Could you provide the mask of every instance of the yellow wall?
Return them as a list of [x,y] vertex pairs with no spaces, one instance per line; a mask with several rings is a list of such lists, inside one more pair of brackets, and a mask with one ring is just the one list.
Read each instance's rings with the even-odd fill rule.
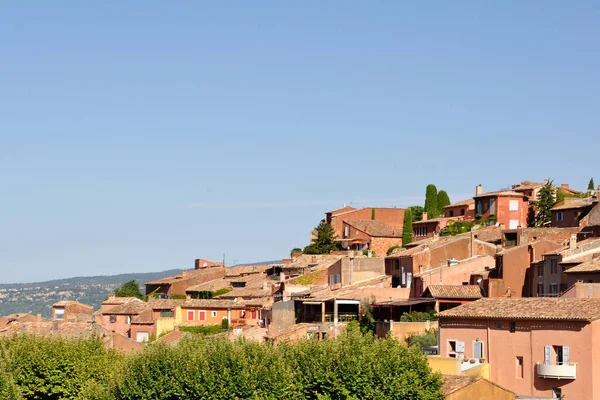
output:
[[480,380],[444,397],[444,400],[468,400],[483,399],[506,400],[512,400],[516,399],[515,394],[503,389],[502,389],[488,381],[484,380]]
[[176,322],[176,318],[172,317],[161,317],[156,320],[156,337],[159,337],[161,334],[170,332],[174,330],[174,327]]
[[486,363],[469,369],[465,371],[461,372],[461,360],[454,358],[435,356],[428,356],[427,358],[429,365],[434,372],[439,372],[444,375],[455,375],[476,376],[480,376],[489,379],[490,377],[490,365]]

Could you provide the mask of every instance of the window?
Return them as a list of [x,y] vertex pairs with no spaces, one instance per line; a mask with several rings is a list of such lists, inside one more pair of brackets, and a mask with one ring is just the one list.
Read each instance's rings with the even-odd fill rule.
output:
[[509,329],[511,333],[517,332],[516,331],[516,322],[510,322],[510,329]]
[[344,228],[344,238],[347,238],[349,235],[349,228],[350,227],[346,226]]
[[483,357],[483,342],[482,342],[478,340],[473,343],[473,358],[478,359],[482,359]]
[[254,309],[251,313],[251,318],[253,319],[257,319],[257,311],[255,310]]
[[464,358],[464,342],[453,340],[452,340],[448,342],[449,346],[448,356],[452,358]]
[[563,398],[562,397],[562,392],[561,388],[552,388],[552,398],[559,399]]
[[55,320],[64,320],[65,310],[64,308],[55,308],[55,312],[54,316]]
[[461,210],[461,216],[464,216],[465,214],[465,210],[463,207]]
[[174,315],[173,311],[171,310],[162,310],[164,311],[160,311],[160,317],[173,317]]
[[556,213],[556,221],[563,221],[564,219],[564,213],[561,211],[560,211]]
[[490,201],[490,210],[489,214],[491,215],[495,215],[496,214],[495,209],[495,198],[491,198]]
[[510,200],[509,205],[509,211],[518,211],[519,209],[519,201],[517,200]]
[[517,229],[519,226],[519,220],[517,219],[511,219],[509,222],[509,229]]
[[131,316],[127,316],[127,324],[131,324]]
[[193,321],[194,319],[194,311],[192,310],[188,310],[187,313],[187,320],[189,321]]
[[543,296],[544,294],[544,287],[543,283],[539,283],[538,286],[537,291],[537,295],[539,296]]
[[449,213],[449,217],[454,217],[454,210],[450,210]]
[[212,311],[211,314],[212,317],[215,318],[217,317],[217,311]]
[[544,365],[552,365],[552,356],[554,353],[555,359],[555,365],[568,365],[570,360],[569,359],[569,355],[570,351],[568,346],[561,346],[553,345],[555,346],[546,345],[544,348]]
[[502,323],[496,323],[496,328],[498,329],[502,329],[503,327]]
[[550,286],[550,295],[554,297],[558,296],[558,285],[555,283],[551,283]]
[[476,213],[478,214],[482,214],[482,204],[481,200],[477,200],[476,205]]
[[137,342],[148,342],[149,340],[149,333],[147,332],[137,332],[136,339]]
[[558,261],[556,258],[552,258],[551,261],[551,274],[557,274],[558,272]]
[[538,266],[538,277],[543,277],[544,273],[544,265],[542,264]]
[[523,357],[521,356],[517,356],[516,359],[517,372],[516,373],[517,378],[523,378],[523,369],[524,371],[523,364]]
[[116,323],[117,317],[116,319],[116,315],[110,315],[109,318],[109,322],[112,323]]
[[198,311],[198,320],[201,321],[205,321],[206,319],[206,311],[202,310]]
[[566,283],[561,283],[560,286],[560,291],[561,293],[566,291],[567,289],[568,288]]

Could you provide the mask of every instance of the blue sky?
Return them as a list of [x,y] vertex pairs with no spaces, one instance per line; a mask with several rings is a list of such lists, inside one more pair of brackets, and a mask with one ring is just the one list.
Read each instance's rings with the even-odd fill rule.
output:
[[324,212],[350,202],[357,206],[421,205],[428,182],[447,190],[455,202],[473,194],[476,183],[491,191],[525,179],[542,181],[545,177],[583,189],[599,167],[600,54],[598,48],[600,5],[594,2],[531,1],[434,3],[385,1],[275,2],[64,2],[58,4],[17,2],[0,7],[0,252],[1,282],[32,281],[63,277],[193,267],[193,258],[221,259],[242,263],[286,257],[292,247],[307,245],[310,229],[318,223]]

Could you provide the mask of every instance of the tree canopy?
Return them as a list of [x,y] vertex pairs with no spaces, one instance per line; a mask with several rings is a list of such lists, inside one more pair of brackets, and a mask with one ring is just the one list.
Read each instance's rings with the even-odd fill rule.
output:
[[588,185],[588,192],[592,192],[596,189],[595,186],[593,177],[592,177],[589,182]]
[[424,211],[424,207],[418,205],[414,205],[409,207],[412,213],[412,222],[417,222],[422,220],[422,216]]
[[444,190],[440,190],[437,195],[437,200],[438,212],[437,216],[441,216],[444,215],[444,207],[449,206],[451,203],[450,199],[446,191]]
[[144,299],[144,296],[140,290],[140,286],[134,279],[123,284],[120,288],[116,289],[114,293],[116,297],[135,297],[140,299]]
[[402,242],[403,246],[404,246],[412,242],[413,236],[413,231],[412,222],[413,220],[411,208],[407,208],[404,215],[402,234]]
[[436,186],[432,184],[428,184],[426,188],[426,194],[424,208],[425,212],[427,212],[428,218],[433,218],[437,217],[438,213],[438,195]]
[[534,225],[537,227],[542,227],[547,223],[551,222],[551,208],[556,204],[555,197],[555,188],[552,180],[548,180],[539,190],[537,198],[535,202],[536,211],[537,213],[534,220]]
[[303,253],[306,254],[327,254],[334,250],[340,250],[341,246],[340,243],[335,241],[337,237],[334,230],[332,226],[325,221],[321,221],[317,227],[315,228],[316,232],[316,238],[314,242],[304,248]]

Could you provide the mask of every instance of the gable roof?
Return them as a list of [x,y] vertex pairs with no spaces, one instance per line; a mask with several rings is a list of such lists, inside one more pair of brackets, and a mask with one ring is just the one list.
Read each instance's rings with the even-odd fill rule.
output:
[[153,310],[149,303],[144,302],[140,301],[130,301],[130,302],[117,306],[101,313],[104,315],[137,315],[146,311]]
[[380,221],[374,220],[349,220],[344,222],[345,223],[365,233],[370,236],[375,237],[402,237],[402,233],[401,229],[394,228]]
[[438,223],[444,221],[460,221],[459,217],[438,217],[436,218],[432,218],[430,219],[413,222],[413,226],[415,225],[431,223]]
[[535,182],[531,181],[524,181],[520,183],[515,185],[512,185],[512,190],[518,191],[519,190],[529,190],[539,188],[545,185],[544,184],[544,183]]
[[600,257],[597,257],[582,263],[564,271],[568,274],[573,273],[589,273],[600,272]]
[[331,214],[332,217],[335,216],[352,211],[358,210],[356,208],[349,206],[343,206],[345,207],[331,211],[329,211],[325,214]]
[[471,199],[468,199],[454,203],[444,207],[444,209],[449,208],[457,207],[462,206],[467,206],[474,205],[475,202],[473,198],[469,198]]
[[552,211],[587,208],[592,206],[597,199],[590,197],[582,199],[576,198],[566,198],[557,205],[550,210]]
[[199,269],[186,270],[179,274],[159,279],[152,281],[146,282],[145,285],[169,285],[179,281],[183,281],[189,279],[207,274],[214,272],[216,269],[221,268],[222,270],[223,266],[221,264],[216,266],[210,266],[205,268]]
[[590,322],[600,318],[600,299],[566,298],[545,298],[539,297],[535,298],[485,298],[438,313],[439,319],[452,318],[483,319],[545,320],[570,321],[585,321]]
[[423,297],[429,297],[447,299],[478,299],[482,298],[481,290],[478,285],[428,285],[422,296]]
[[484,193],[480,195],[477,195],[472,198],[476,199],[478,198],[493,197],[519,197],[521,198],[526,197],[524,194],[513,190],[500,190],[502,191],[497,191]]
[[141,300],[135,297],[118,297],[115,296],[107,298],[104,302],[103,300],[102,305],[119,305],[124,304],[130,301],[136,300],[141,301]]
[[476,383],[483,380],[489,385],[493,385],[503,390],[507,393],[509,393],[516,397],[516,394],[500,386],[495,383],[480,376],[454,375],[443,375],[442,378],[443,385],[442,387],[442,391],[444,398],[466,387]]
[[217,309],[226,309],[230,308],[243,309],[244,305],[240,303],[233,300],[196,299],[195,299],[188,300],[180,306],[183,308],[194,308]]

